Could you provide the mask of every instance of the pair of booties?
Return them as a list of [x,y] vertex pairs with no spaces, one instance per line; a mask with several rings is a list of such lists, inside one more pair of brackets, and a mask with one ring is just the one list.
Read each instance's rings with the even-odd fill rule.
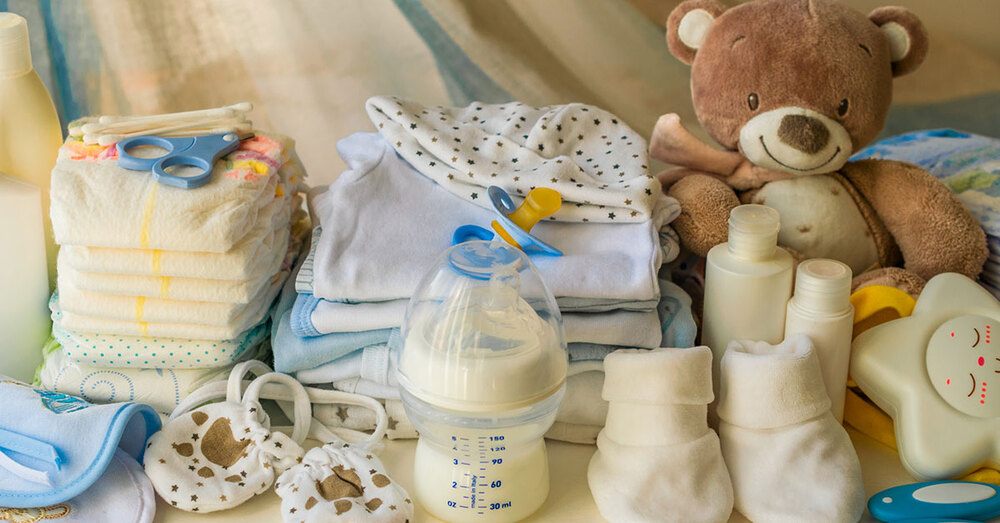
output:
[[811,340],[799,334],[776,346],[760,342],[738,341],[731,343],[721,363],[718,436],[707,424],[708,405],[713,401],[711,350],[705,346],[687,349],[619,350],[605,358],[604,399],[609,402],[608,415],[588,470],[589,486],[602,516],[611,522],[668,521],[701,522],[727,521],[734,508],[750,520],[762,522],[801,521],[857,521],[863,513],[866,500],[858,458],[844,428],[834,419]]

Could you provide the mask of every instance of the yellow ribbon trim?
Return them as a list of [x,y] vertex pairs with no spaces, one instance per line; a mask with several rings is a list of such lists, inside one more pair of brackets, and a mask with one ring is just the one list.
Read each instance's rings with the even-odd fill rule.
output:
[[154,181],[145,202],[140,231],[140,244],[142,248],[149,248],[149,237],[151,225],[159,183]]

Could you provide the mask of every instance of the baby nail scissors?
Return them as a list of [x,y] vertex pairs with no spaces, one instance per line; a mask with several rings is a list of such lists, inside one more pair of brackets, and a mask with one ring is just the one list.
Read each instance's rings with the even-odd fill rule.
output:
[[[131,170],[150,170],[154,179],[160,183],[186,189],[198,188],[208,183],[211,179],[214,163],[223,156],[235,150],[241,141],[252,137],[254,134],[237,135],[235,132],[194,137],[167,138],[158,136],[141,136],[125,139],[117,143],[118,162],[121,167]],[[152,158],[141,158],[131,155],[128,151],[139,146],[153,146],[162,148],[168,151],[164,155]],[[166,169],[173,166],[186,166],[202,169],[202,173],[195,176],[185,177],[169,174]]]

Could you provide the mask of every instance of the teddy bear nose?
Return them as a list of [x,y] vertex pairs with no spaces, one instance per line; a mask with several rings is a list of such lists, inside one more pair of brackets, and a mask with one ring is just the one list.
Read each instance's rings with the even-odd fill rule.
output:
[[829,141],[830,137],[829,131],[825,124],[816,118],[799,114],[787,114],[782,119],[778,131],[778,137],[784,143],[807,154],[815,154],[824,148]]

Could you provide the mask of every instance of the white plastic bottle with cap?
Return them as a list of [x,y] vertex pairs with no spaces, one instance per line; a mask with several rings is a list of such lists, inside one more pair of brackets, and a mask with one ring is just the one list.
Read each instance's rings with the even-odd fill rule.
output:
[[788,303],[785,324],[785,337],[799,333],[807,335],[812,340],[819,360],[826,389],[831,400],[831,411],[838,420],[842,420],[843,416],[852,337],[854,311],[850,301],[852,271],[846,264],[831,259],[812,259],[801,262],[797,268],[794,295]]
[[789,253],[777,247],[780,218],[777,211],[764,205],[749,204],[736,207],[730,212],[728,242],[714,247],[709,251],[706,262],[705,289],[702,334],[702,344],[710,347],[713,353],[713,387],[718,398],[720,363],[729,343],[734,340],[753,340],[777,344],[783,340],[786,306],[792,290],[792,275],[793,259]]
[[439,260],[437,266],[422,280],[410,301],[405,318],[401,345],[392,347],[403,406],[420,435],[414,458],[414,494],[424,509],[440,519],[452,522],[515,522],[528,517],[544,503],[550,489],[544,434],[553,423],[564,392],[569,361],[556,302],[523,252],[505,243],[473,241],[453,246]]
[[49,197],[50,175],[62,142],[61,126],[53,102],[41,80],[33,68],[25,19],[13,13],[0,12],[0,171],[17,177],[39,187],[41,192],[47,264],[50,283],[54,282],[56,253],[49,216]]

